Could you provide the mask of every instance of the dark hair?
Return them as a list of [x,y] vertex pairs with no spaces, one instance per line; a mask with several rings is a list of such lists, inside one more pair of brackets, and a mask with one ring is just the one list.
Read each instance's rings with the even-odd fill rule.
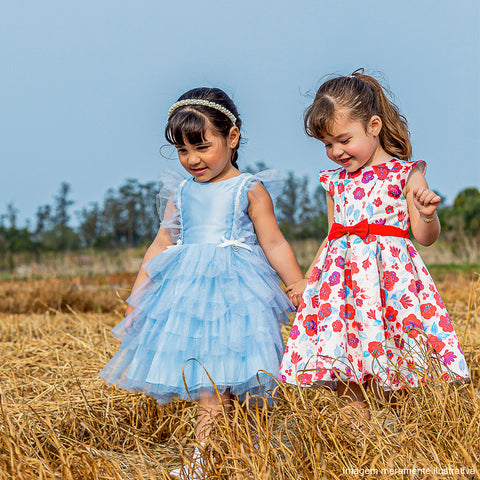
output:
[[[208,120],[216,132],[223,137],[227,138],[232,127],[236,126],[240,131],[242,122],[239,116],[236,106],[227,94],[222,89],[201,87],[193,89],[183,94],[177,101],[188,99],[200,99],[216,103],[228,109],[236,118],[235,126],[226,114],[214,108],[203,105],[188,105],[182,106],[173,111],[168,120],[165,130],[165,136],[167,141],[174,145],[184,145],[186,141],[191,144],[197,144],[203,142]],[[234,167],[237,168],[238,150],[241,137],[241,133],[238,142],[233,151],[231,162]]]
[[399,159],[407,160],[411,157],[412,151],[407,122],[404,116],[400,114],[398,107],[387,97],[385,88],[374,78],[363,73],[363,68],[347,76],[343,76],[330,79],[321,85],[317,92],[313,103],[307,110],[305,114],[304,123],[306,134],[319,140],[326,134],[330,133],[334,122],[336,112],[340,109],[346,110],[352,119],[361,121],[366,128],[372,116],[377,115],[382,119],[382,128],[379,135],[380,144],[387,153]]

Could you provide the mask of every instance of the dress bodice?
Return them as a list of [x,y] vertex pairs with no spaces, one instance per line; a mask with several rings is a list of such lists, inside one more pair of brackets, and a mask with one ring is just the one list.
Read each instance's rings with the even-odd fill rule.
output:
[[191,178],[182,183],[175,194],[175,204],[181,216],[182,231],[181,236],[181,243],[187,244],[202,243],[213,243],[218,244],[226,240],[237,240],[241,238],[246,243],[255,243],[256,237],[254,233],[253,226],[248,216],[248,202],[247,198],[248,188],[252,175],[248,174],[241,175],[217,182],[204,183],[196,182]]
[[419,162],[415,161],[405,161],[394,159],[390,161],[379,165],[365,167],[351,174],[342,168],[320,172],[320,182],[333,198],[334,202],[334,221],[346,226],[351,226],[365,219],[370,223],[394,226],[404,230],[409,229],[409,218],[407,204],[403,191],[409,175],[412,170]]

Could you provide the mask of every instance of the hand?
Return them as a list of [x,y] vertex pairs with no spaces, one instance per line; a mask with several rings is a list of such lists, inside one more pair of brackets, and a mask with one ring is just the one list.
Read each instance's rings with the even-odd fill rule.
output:
[[286,287],[286,292],[290,300],[295,307],[297,307],[300,305],[303,294],[308,282],[308,280],[304,278]]
[[431,190],[425,187],[421,186],[413,190],[413,196],[414,204],[422,217],[428,217],[432,216],[435,212],[441,201],[441,197]]

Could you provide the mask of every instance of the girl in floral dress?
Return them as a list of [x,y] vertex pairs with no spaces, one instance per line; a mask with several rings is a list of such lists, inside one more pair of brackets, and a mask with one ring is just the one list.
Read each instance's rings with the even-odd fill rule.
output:
[[451,321],[433,281],[422,260],[409,239],[409,225],[417,242],[426,246],[435,242],[440,232],[440,222],[435,212],[441,200],[428,186],[424,176],[427,165],[422,161],[410,161],[411,147],[406,121],[375,79],[357,71],[351,75],[328,80],[319,89],[313,103],[306,112],[305,127],[307,134],[325,143],[327,157],[341,168],[320,172],[320,182],[326,190],[329,226],[329,236],[322,244],[304,279],[287,287],[291,299],[299,306],[282,362],[280,377],[282,381],[306,387],[325,384],[337,389],[337,393],[350,405],[362,409],[367,407],[364,395],[366,386],[379,387],[385,392],[401,389],[404,385],[416,386],[428,379],[427,356],[434,356],[439,361],[446,381],[469,379],[469,372]]

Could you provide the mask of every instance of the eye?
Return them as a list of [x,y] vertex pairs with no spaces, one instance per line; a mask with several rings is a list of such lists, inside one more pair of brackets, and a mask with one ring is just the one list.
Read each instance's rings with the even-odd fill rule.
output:
[[341,141],[340,143],[345,144],[347,144],[349,142],[350,138],[348,138],[346,139]]
[[197,147],[197,150],[203,151],[209,148],[208,147],[207,145],[201,145]]
[[177,151],[178,155],[182,155],[186,154],[187,151],[186,148],[177,148]]
[[331,144],[325,144],[325,147],[326,149],[331,148]]

